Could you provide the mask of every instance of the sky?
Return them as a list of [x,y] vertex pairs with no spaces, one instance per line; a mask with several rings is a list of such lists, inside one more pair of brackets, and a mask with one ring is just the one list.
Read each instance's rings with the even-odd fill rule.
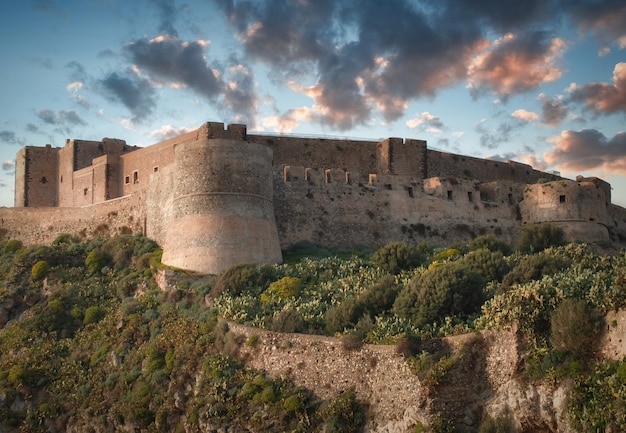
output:
[[100,140],[104,137],[124,139],[130,145],[146,146],[197,128],[207,121],[247,124],[249,132],[373,139],[396,137],[424,139],[432,149],[484,158],[525,162],[542,171],[559,171],[563,177],[597,176],[612,184],[613,203],[626,207],[626,2],[622,0],[248,0],[3,0],[0,5],[0,137],[0,206],[14,205],[15,153],[25,145],[62,147],[67,139]]

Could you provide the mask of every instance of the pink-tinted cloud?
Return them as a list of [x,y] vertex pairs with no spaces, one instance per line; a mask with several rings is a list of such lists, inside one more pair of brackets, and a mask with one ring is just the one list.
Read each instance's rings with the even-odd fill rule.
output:
[[620,132],[610,139],[600,132],[594,129],[585,129],[578,131],[564,130],[560,136],[553,137],[547,141],[553,144],[554,148],[543,155],[549,165],[557,167],[561,170],[572,172],[580,172],[594,170],[601,170],[611,173],[626,175],[626,133]]
[[504,99],[513,94],[529,91],[544,83],[553,81],[561,77],[564,71],[558,64],[565,48],[565,43],[561,38],[547,39],[547,33],[537,31],[518,36],[509,33],[500,39],[491,47],[474,58],[468,70],[468,87],[476,94],[489,89]]
[[437,133],[441,132],[444,127],[444,125],[440,118],[431,114],[428,112],[424,112],[414,118],[407,121],[406,123],[407,127],[412,128],[419,128],[419,130],[433,133]]
[[538,116],[536,113],[528,111],[524,109],[518,109],[511,114],[511,117],[518,119],[525,122],[531,122],[536,121],[538,120]]
[[587,108],[599,114],[610,114],[618,111],[622,111],[626,112],[626,62],[621,62],[615,65],[613,76],[613,84],[602,82],[589,83],[581,86],[574,84],[569,87],[570,97],[572,101],[584,103]]

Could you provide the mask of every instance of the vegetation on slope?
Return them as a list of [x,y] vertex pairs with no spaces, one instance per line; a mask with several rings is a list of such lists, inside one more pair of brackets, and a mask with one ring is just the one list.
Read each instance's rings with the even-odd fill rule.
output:
[[[0,323],[8,321],[0,333],[0,421],[18,431],[63,431],[67,425],[89,426],[96,430],[192,431],[233,425],[245,431],[317,431],[324,424],[327,431],[357,431],[365,422],[364,406],[349,391],[335,401],[323,401],[285,379],[272,380],[244,365],[237,355],[242,342],[218,317],[269,330],[341,336],[347,349],[365,343],[394,344],[425,382],[436,384],[456,360],[445,353],[430,353],[424,350],[427,339],[481,330],[514,327],[522,333],[528,347],[524,375],[527,380],[558,381],[569,376],[576,383],[570,403],[570,421],[580,431],[626,430],[626,361],[595,361],[593,344],[605,313],[626,306],[626,254],[604,255],[585,243],[562,245],[562,234],[553,228],[526,227],[516,251],[496,237],[484,236],[467,243],[444,247],[393,243],[376,250],[329,250],[305,243],[285,253],[285,265],[237,265],[212,280],[198,276],[167,291],[158,290],[153,275],[160,266],[160,250],[154,242],[136,235],[82,243],[68,235],[61,236],[50,246],[25,248],[14,239],[0,244]],[[507,431],[489,429],[506,422],[487,420],[480,431]],[[212,309],[203,302],[206,294],[212,298]]]
[[349,390],[336,400],[326,401],[284,379],[271,380],[259,372],[246,367],[236,356],[241,342],[224,323],[218,323],[216,312],[205,307],[202,301],[209,287],[203,282],[165,292],[157,289],[152,275],[158,265],[160,251],[154,242],[138,236],[121,236],[113,239],[80,243],[68,236],[62,236],[50,247],[23,248],[13,242],[5,242],[0,259],[0,304],[10,320],[0,333],[0,419],[5,429],[23,432],[65,431],[69,425],[80,431],[196,431],[233,426],[250,431],[313,431],[325,423],[330,431],[354,431],[365,421],[363,407]]

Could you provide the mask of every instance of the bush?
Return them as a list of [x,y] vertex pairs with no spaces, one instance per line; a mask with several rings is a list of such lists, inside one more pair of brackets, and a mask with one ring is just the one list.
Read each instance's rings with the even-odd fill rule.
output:
[[96,323],[103,319],[105,315],[105,311],[101,307],[97,306],[91,306],[86,309],[83,320],[83,324],[87,325],[92,323]]
[[487,249],[493,252],[501,252],[505,256],[510,255],[512,251],[512,247],[505,241],[495,236],[491,235],[484,235],[480,236],[469,242],[468,246],[471,251],[482,249]]
[[342,332],[346,329],[354,327],[365,313],[364,305],[355,298],[349,298],[327,311],[324,317],[324,320],[327,332],[332,335],[339,332]]
[[31,270],[31,274],[33,281],[40,281],[45,278],[48,273],[50,269],[50,265],[44,260],[41,260],[33,265]]
[[535,255],[530,255],[523,257],[515,268],[504,277],[502,282],[504,287],[510,287],[515,284],[521,284],[540,279],[544,276],[554,274],[564,269],[570,265],[569,260],[561,257],[556,257],[542,252]]
[[339,397],[330,401],[328,405],[320,410],[320,415],[326,425],[326,433],[355,433],[360,431],[365,423],[366,419],[364,407],[357,401],[354,390],[348,390]]
[[21,241],[13,239],[7,241],[3,248],[3,253],[7,254],[12,254],[16,252],[20,249],[21,249],[23,245]]
[[425,244],[414,245],[403,242],[392,242],[376,250],[371,259],[376,266],[390,273],[394,274],[420,266],[424,259],[424,255],[429,247]]
[[466,264],[474,271],[482,275],[486,282],[495,281],[500,282],[509,271],[509,266],[501,251],[491,251],[485,248],[474,250],[464,256],[462,262]]
[[517,250],[524,253],[533,253],[542,251],[550,247],[554,247],[563,245],[565,236],[563,230],[549,223],[544,223],[542,224],[535,224],[527,225],[522,227],[517,245]]
[[211,296],[216,297],[226,292],[234,296],[238,296],[255,285],[256,281],[256,274],[257,266],[253,264],[245,263],[243,264],[235,265],[220,274],[217,279],[211,291]]
[[302,285],[302,279],[295,277],[287,276],[270,284],[268,288],[261,296],[261,302],[270,302],[280,300],[285,300],[299,295]]
[[585,301],[569,298],[563,300],[552,314],[550,320],[551,328],[550,343],[555,350],[564,354],[571,354],[578,358],[582,357],[588,354],[592,351],[592,347],[598,328],[592,312]]
[[286,333],[300,333],[306,330],[304,318],[301,313],[292,307],[280,312],[272,321],[270,328],[272,331]]
[[363,305],[364,309],[368,311],[371,317],[374,317],[392,308],[394,302],[399,292],[399,288],[395,281],[394,277],[390,275],[385,275],[378,281],[374,285],[370,287],[359,296],[359,302]]
[[108,264],[109,258],[105,254],[98,250],[92,250],[87,256],[85,260],[85,264],[87,268],[92,274],[96,274],[100,273],[102,269]]
[[462,314],[470,314],[479,311],[483,301],[484,280],[481,275],[471,270],[467,265],[457,262],[452,262],[439,266],[427,271],[420,277],[414,277],[399,294],[393,306],[394,311],[399,317],[411,320],[418,326],[424,325],[449,315]]

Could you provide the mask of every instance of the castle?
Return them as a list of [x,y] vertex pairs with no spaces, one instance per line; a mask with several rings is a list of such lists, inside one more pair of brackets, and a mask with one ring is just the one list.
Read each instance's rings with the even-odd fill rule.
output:
[[122,140],[105,138],[101,141],[67,140],[63,148],[26,146],[18,152],[16,162],[15,208],[0,208],[0,229],[5,237],[18,238],[28,244],[49,243],[62,233],[76,234],[84,238],[140,232],[162,245],[164,264],[203,273],[216,273],[242,262],[281,263],[281,250],[304,240],[327,246],[379,246],[396,240],[445,244],[491,233],[514,243],[523,224],[550,222],[563,228],[568,239],[586,241],[611,240],[620,244],[626,242],[626,209],[611,204],[611,185],[597,178],[564,179],[553,173],[544,173],[522,163],[487,160],[428,149],[425,140],[391,138],[377,141],[247,134],[246,126],[207,122],[196,130],[144,148],[129,146]]

